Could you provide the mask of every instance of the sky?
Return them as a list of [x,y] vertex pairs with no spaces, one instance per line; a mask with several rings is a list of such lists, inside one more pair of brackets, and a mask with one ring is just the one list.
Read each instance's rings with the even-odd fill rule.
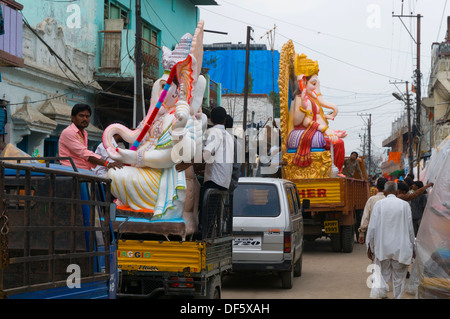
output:
[[[297,54],[305,53],[310,59],[318,61],[320,70],[319,74],[322,96],[339,107],[339,113],[334,121],[330,124],[330,128],[347,131],[348,135],[344,140],[347,155],[356,150],[361,149],[364,134],[367,130],[368,114],[372,114],[371,137],[373,154],[387,155],[381,142],[391,135],[392,123],[406,111],[404,102],[397,100],[392,96],[392,92],[405,93],[406,89],[405,81],[412,83],[414,79],[414,71],[417,67],[417,18],[403,17],[401,19],[392,15],[421,15],[420,67],[422,75],[422,97],[428,96],[428,84],[431,61],[431,43],[444,41],[447,28],[447,16],[450,16],[450,4],[445,0],[273,0],[216,0],[219,6],[200,6],[200,19],[205,21],[204,29],[224,32],[228,35],[204,32],[204,45],[221,42],[246,43],[247,25],[253,28],[251,43],[264,44],[279,51],[288,40],[292,40]],[[272,30],[272,41],[268,36],[268,31]]]

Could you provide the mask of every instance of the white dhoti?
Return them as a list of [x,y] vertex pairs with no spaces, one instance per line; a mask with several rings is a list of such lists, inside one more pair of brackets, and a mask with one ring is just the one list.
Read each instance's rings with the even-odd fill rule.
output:
[[376,258],[374,260],[374,273],[372,277],[373,281],[371,290],[370,297],[375,298],[386,298],[389,291],[389,287],[388,282],[392,281],[391,282],[393,287],[393,294],[395,299],[400,299],[402,296],[405,284],[405,280],[408,269],[408,265],[403,264],[397,261],[392,259],[388,259],[381,261]]

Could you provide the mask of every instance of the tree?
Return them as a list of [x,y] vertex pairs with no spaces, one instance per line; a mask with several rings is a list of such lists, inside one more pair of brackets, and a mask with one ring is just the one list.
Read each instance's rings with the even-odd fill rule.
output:
[[272,90],[269,94],[273,104],[273,118],[280,118],[280,98],[279,93],[277,93],[273,91]]

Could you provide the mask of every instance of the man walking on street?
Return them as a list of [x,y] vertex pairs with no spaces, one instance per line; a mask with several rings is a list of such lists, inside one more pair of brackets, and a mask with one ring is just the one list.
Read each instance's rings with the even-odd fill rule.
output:
[[387,179],[383,177],[378,178],[376,186],[378,191],[375,195],[370,197],[367,201],[365,205],[362,217],[360,226],[358,230],[359,235],[358,237],[358,241],[361,245],[365,243],[365,238],[370,219],[374,205],[380,200],[386,198],[383,192]]
[[[424,193],[418,197],[412,200],[411,201],[411,208],[412,212],[413,224],[415,236],[417,236],[420,224],[423,214],[425,208],[427,203],[427,195],[428,194]],[[415,181],[413,184],[412,188],[414,192],[423,187],[424,187],[423,182],[419,181]]]
[[398,299],[402,297],[404,283],[409,264],[411,263],[414,253],[414,234],[411,211],[409,203],[396,197],[397,189],[397,184],[394,182],[386,182],[384,191],[386,198],[379,201],[374,205],[368,228],[366,240],[368,257],[372,260],[375,266],[375,281],[372,286],[371,297],[376,298],[387,298],[387,292],[389,291],[388,282],[392,280],[394,298]]

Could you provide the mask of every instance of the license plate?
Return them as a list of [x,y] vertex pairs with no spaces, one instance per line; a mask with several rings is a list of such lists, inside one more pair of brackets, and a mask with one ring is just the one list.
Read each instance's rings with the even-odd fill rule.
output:
[[261,237],[259,236],[255,236],[251,237],[234,237],[233,240],[233,246],[238,246],[243,248],[245,247],[252,248],[256,248],[261,247]]
[[324,221],[324,225],[325,233],[339,233],[339,231],[338,220],[326,220],[328,221]]

